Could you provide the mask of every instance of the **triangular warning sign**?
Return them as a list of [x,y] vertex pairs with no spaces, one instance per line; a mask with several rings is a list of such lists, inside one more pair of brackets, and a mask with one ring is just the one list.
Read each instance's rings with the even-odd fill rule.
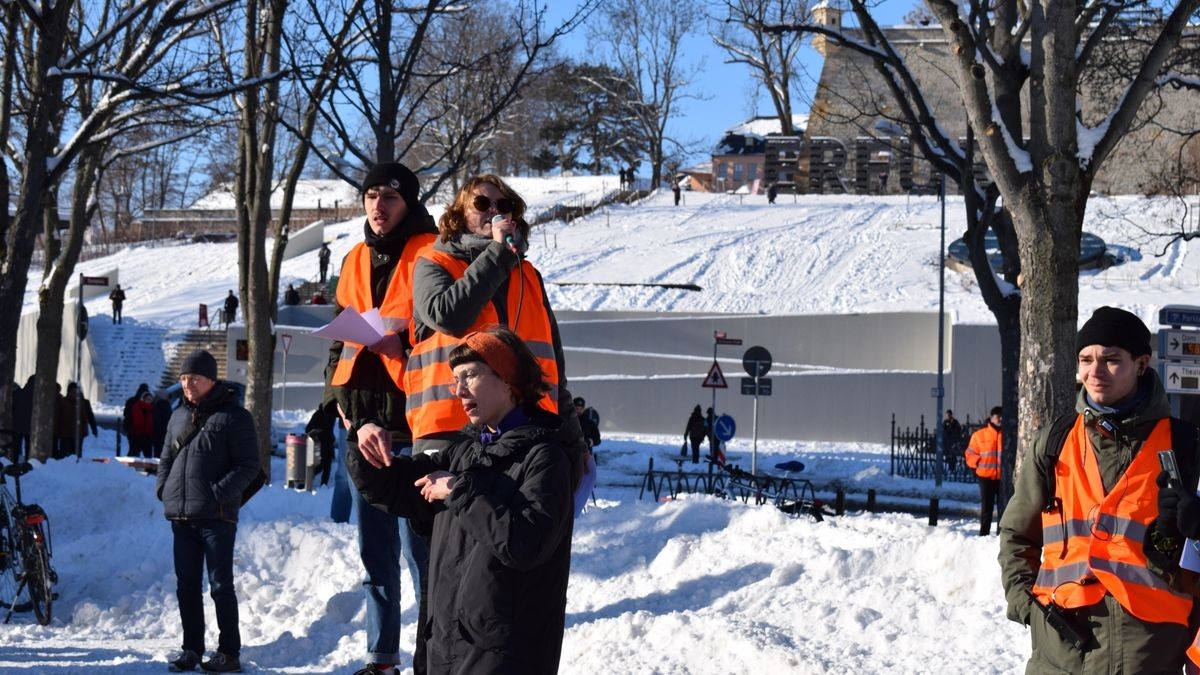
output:
[[702,385],[705,388],[728,388],[725,378],[718,364],[715,360]]

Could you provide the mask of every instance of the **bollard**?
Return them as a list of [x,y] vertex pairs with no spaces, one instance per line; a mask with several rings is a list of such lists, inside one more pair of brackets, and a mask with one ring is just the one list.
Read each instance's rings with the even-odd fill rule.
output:
[[928,522],[929,526],[936,526],[938,522],[939,510],[939,498],[934,497],[930,499]]
[[874,489],[868,489],[867,494],[867,501],[866,510],[871,513],[875,513],[876,505],[876,493]]
[[841,516],[845,514],[845,491],[839,488],[836,492],[835,497],[835,513],[837,516]]

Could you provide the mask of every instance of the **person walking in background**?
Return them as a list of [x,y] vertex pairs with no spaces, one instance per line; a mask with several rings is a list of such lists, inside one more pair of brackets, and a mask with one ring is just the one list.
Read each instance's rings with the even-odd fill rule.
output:
[[349,474],[368,502],[391,513],[432,524],[432,546],[429,572],[428,673],[515,673],[534,675],[552,674],[558,671],[565,621],[566,597],[569,574],[577,468],[571,465],[580,455],[566,446],[573,442],[561,416],[545,409],[543,402],[555,379],[543,375],[541,361],[512,331],[497,327],[467,334],[447,355],[452,377],[450,389],[469,420],[465,438],[436,453],[394,458],[384,464],[356,449],[347,453]]
[[236,313],[239,306],[239,301],[233,290],[230,289],[224,301],[224,321],[227,326],[236,321]]
[[300,304],[300,297],[298,292],[291,283],[289,284],[284,294],[283,301],[284,305],[293,306]]
[[708,434],[706,419],[702,414],[700,405],[696,405],[690,415],[685,426],[684,436],[687,442],[690,442],[692,453],[692,463],[698,463],[700,446]]
[[112,324],[118,324],[122,323],[122,309],[126,296],[124,291],[121,287],[118,282],[110,293],[109,296],[112,308]]
[[974,470],[977,476],[981,501],[980,522],[980,536],[988,536],[991,532],[993,509],[1000,507],[998,500],[1000,484],[1000,460],[1002,444],[1001,426],[1002,420],[1002,407],[996,406],[990,410],[988,422],[973,434],[964,453],[966,466]]
[[957,467],[957,457],[961,450],[962,438],[962,424],[955,418],[952,410],[947,409],[942,423],[943,445],[943,454],[949,472],[953,473]]
[[674,202],[674,206],[678,206],[680,204],[681,196],[681,190],[680,186],[677,181],[673,180],[672,183],[672,189]]
[[717,438],[715,426],[716,422],[716,417],[713,407],[707,407],[704,420],[706,434],[708,438],[710,451],[710,459],[715,462],[724,463],[724,453],[722,448],[720,447],[721,441]]
[[[347,453],[363,446],[386,457],[411,451],[412,434],[405,416],[405,392],[401,385],[410,339],[408,328],[412,314],[412,272],[419,254],[433,244],[436,230],[427,211],[419,200],[419,179],[400,163],[380,163],[371,167],[363,181],[364,241],[354,246],[343,261],[335,298],[337,311],[350,307],[361,313],[378,307],[390,334],[373,345],[333,342],[330,351],[324,405],[334,404],[348,433]],[[370,506],[356,490],[354,497],[357,510],[360,559],[365,570],[367,665],[357,675],[393,675],[398,672],[400,629],[400,555],[406,556],[419,606],[414,668],[418,675],[424,672],[423,580],[428,562],[428,543],[413,532],[409,524]]]
[[[1196,533],[1196,522],[1179,500],[1197,494],[1197,428],[1171,416],[1171,406],[1157,372],[1149,367],[1152,334],[1136,315],[1118,308],[1100,307],[1083,325],[1076,336],[1077,374],[1082,386],[1076,398],[1075,414],[1062,416],[1035,434],[1016,477],[1013,495],[1000,521],[1000,566],[1009,619],[1030,627],[1032,649],[1026,673],[1178,673],[1183,670],[1186,652],[1194,635],[1195,597],[1184,590],[1189,582],[1179,566],[1184,532]],[[1171,486],[1160,466],[1159,452],[1172,449],[1181,478]]]
[[[243,501],[243,493],[261,472],[256,433],[250,413],[237,403],[237,391],[230,385],[217,379],[217,364],[212,355],[202,349],[189,354],[181,369],[180,379],[184,401],[171,417],[164,451],[156,476],[156,494],[171,525],[178,601],[183,634],[181,651],[169,659],[169,669],[176,672],[192,670],[199,665],[205,672],[241,672],[238,605],[233,576],[234,548],[239,510]],[[209,660],[200,663],[205,651],[205,633],[202,582],[205,567],[218,627],[218,649]]]
[[773,182],[768,185],[767,190],[767,196],[769,204],[774,204],[777,196],[777,185]]
[[327,274],[331,256],[331,251],[326,242],[322,242],[318,255],[319,271],[319,282],[323,284],[327,282]]
[[131,417],[129,435],[130,457],[142,457],[149,458],[153,456],[154,420],[153,394],[147,389],[133,405],[131,409]]
[[57,446],[53,456],[60,459],[76,454],[76,443],[79,438],[79,451],[82,452],[82,439],[87,437],[89,430],[92,436],[98,436],[98,427],[90,401],[83,397],[76,382],[69,382],[66,394],[60,401],[62,408],[56,411],[57,428],[56,430]]

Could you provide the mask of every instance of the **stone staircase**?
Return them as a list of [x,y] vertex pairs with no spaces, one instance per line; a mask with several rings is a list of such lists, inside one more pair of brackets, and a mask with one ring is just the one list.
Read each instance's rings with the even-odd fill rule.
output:
[[158,385],[163,388],[168,387],[179,381],[179,370],[187,356],[196,349],[204,349],[213,355],[218,365],[218,378],[226,378],[225,368],[227,353],[227,340],[226,331],[222,328],[192,329],[183,334],[182,338],[171,345],[164,345],[165,351],[170,351]]

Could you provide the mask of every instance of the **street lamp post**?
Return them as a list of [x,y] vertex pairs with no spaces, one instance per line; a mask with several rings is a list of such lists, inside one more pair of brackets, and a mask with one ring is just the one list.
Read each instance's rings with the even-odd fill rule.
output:
[[939,265],[939,303],[938,326],[938,341],[936,403],[936,414],[934,418],[935,450],[935,486],[942,486],[944,461],[943,453],[945,441],[941,421],[944,404],[944,347],[945,337],[944,333],[945,319],[945,242],[946,224],[945,215],[946,209],[945,174],[941,173],[939,184],[940,220]]

